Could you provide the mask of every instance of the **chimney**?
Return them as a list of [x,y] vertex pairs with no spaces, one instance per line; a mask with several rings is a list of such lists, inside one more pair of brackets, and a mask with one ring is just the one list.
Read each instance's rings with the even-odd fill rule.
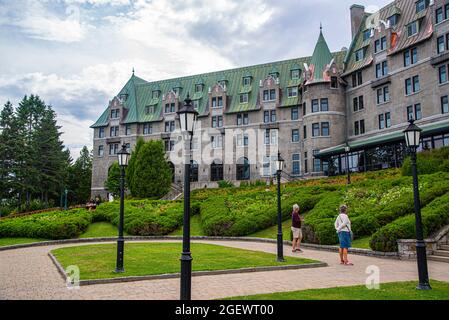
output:
[[351,23],[352,38],[353,40],[360,28],[361,23],[365,13],[365,7],[360,5],[355,4],[350,7],[351,17]]

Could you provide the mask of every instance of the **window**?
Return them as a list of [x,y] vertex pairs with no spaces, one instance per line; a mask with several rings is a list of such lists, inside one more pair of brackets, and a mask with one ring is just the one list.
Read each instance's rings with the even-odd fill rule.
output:
[[382,114],[378,116],[379,120],[379,129],[383,129],[391,127],[391,115],[388,111],[388,113]]
[[211,136],[211,139],[212,149],[221,149],[223,146],[223,137],[221,135],[217,135],[215,136]]
[[291,110],[291,120],[298,120],[299,118],[299,108],[297,107],[293,107]]
[[377,89],[377,105],[382,104],[390,101],[389,87],[387,86],[385,86],[385,87]]
[[203,91],[203,85],[201,84],[196,84],[195,87],[195,92],[198,93]]
[[304,172],[307,173],[308,173],[308,161],[307,157],[308,153],[306,152],[304,152]]
[[248,103],[249,97],[248,93],[244,93],[246,94],[240,94],[240,102],[241,104]]
[[300,173],[300,154],[292,154],[292,174],[295,175],[299,175]]
[[364,120],[360,120],[360,134],[364,134],[365,132],[365,122]]
[[298,87],[290,87],[288,88],[287,89],[287,96],[290,98],[299,96],[298,95]]
[[110,130],[110,137],[115,137],[119,135],[119,127],[117,126],[113,126],[115,127],[111,127]]
[[394,15],[389,17],[387,20],[389,23],[391,27],[393,27],[397,25],[399,16],[400,15],[396,14]]
[[364,108],[364,97],[362,96],[358,96],[360,97],[355,97],[353,100],[353,106],[354,112],[365,109]]
[[444,16],[443,7],[439,7],[441,8],[436,9],[436,24],[437,24],[443,21],[444,20]]
[[250,145],[249,144],[249,139],[247,134],[238,134],[237,137],[237,146],[241,147]]
[[387,61],[383,61],[383,62],[376,65],[376,78],[379,78],[387,75],[388,73],[388,65]]
[[166,104],[165,107],[165,113],[174,113],[175,111],[175,103],[168,103],[170,104]]
[[243,80],[243,86],[247,86],[251,85],[251,77],[244,77]]
[[321,125],[321,136],[328,136],[330,135],[329,122],[322,122]]
[[447,69],[446,65],[444,65],[439,67],[439,83],[442,84],[447,82],[448,80],[447,73]]
[[271,122],[276,122],[276,110],[271,110],[270,114],[271,116]]
[[98,157],[103,157],[104,155],[104,146],[102,145],[101,144],[98,148]]
[[449,113],[448,96],[444,96],[442,97],[441,98],[441,105],[442,113],[444,114]]
[[385,128],[385,118],[384,114],[381,114],[378,116],[379,120],[378,118],[379,122],[379,129],[381,130]]
[[237,125],[245,125],[249,124],[249,115],[245,113],[246,114],[237,114]]
[[278,130],[276,129],[271,129],[273,130],[267,129],[265,131],[265,137],[264,141],[265,145],[277,145],[278,141]]
[[418,25],[419,21],[415,21],[407,25],[407,31],[408,37],[410,37],[416,35],[418,32]]
[[372,29],[368,29],[364,31],[363,34],[363,40],[365,41],[369,39],[371,37]]
[[420,87],[419,76],[414,76],[413,78],[409,78],[405,80],[405,87],[406,95],[409,95],[416,92],[420,91]]
[[125,127],[125,135],[131,135],[131,126],[130,124],[126,124]]
[[358,106],[359,104],[359,110],[363,110],[364,108],[364,98],[363,96],[359,96],[359,101]]
[[193,102],[193,106],[196,111],[198,111],[199,107],[199,100],[194,100]]
[[272,90],[264,90],[263,93],[263,101],[272,101],[276,100],[276,90],[274,89],[270,89]]
[[154,106],[146,106],[145,109],[145,114],[153,114],[154,112]]
[[237,161],[236,168],[236,179],[239,180],[249,180],[251,175],[250,174],[250,164],[247,158],[241,158]]
[[445,5],[445,19],[449,19],[449,3]]
[[292,132],[292,142],[295,143],[300,141],[299,130],[300,129],[293,129]]
[[382,38],[375,41],[375,53],[377,53],[386,50],[387,44],[387,40],[386,36],[382,37]]
[[165,132],[171,132],[175,131],[175,121],[169,121],[165,122]]
[[355,87],[356,87],[363,84],[362,73],[361,71],[358,72],[353,74],[352,77],[352,86]]
[[213,97],[212,100],[212,108],[222,108],[223,106],[223,97],[219,96],[221,97]]
[[165,151],[168,152],[172,152],[174,149],[175,141],[173,140],[165,140]]
[[385,114],[386,125],[386,129],[387,128],[391,127],[391,115],[389,112]]
[[359,120],[361,121],[356,121],[354,124],[354,135],[358,135],[366,133],[365,132],[365,124],[364,120]]
[[441,36],[437,38],[437,53],[439,54],[445,51],[445,41],[444,36]]
[[322,169],[321,164],[321,160],[319,158],[315,158],[315,157],[319,152],[319,150],[313,150],[313,157],[314,155],[313,162],[313,172],[320,172]]
[[416,2],[416,13],[418,13],[424,10],[429,6],[429,1],[431,0],[420,0]]
[[303,128],[303,135],[304,139],[307,139],[307,126],[304,125]]
[[408,106],[407,109],[407,119],[409,120],[413,119],[414,120],[418,120],[422,119],[422,115],[421,104],[416,104],[413,106]]
[[328,98],[324,98],[320,100],[320,108],[321,112],[325,112],[329,111]]
[[306,102],[304,102],[303,105],[303,116],[305,116],[307,111],[306,108],[307,104],[306,106]]
[[332,77],[331,78],[331,88],[336,89],[338,88],[338,78],[334,76]]
[[292,80],[296,80],[300,79],[300,70],[291,70],[291,78]]
[[151,134],[152,134],[152,125],[149,123],[144,123],[143,128],[143,133],[144,135]]
[[156,90],[152,92],[152,98],[154,99],[158,99],[160,95],[160,92]]
[[264,111],[264,123],[269,123],[270,121],[270,115],[269,111]]
[[212,124],[212,128],[221,128],[223,125],[223,116],[213,116],[211,120]]
[[418,59],[418,52],[417,48],[413,48],[404,52],[404,67],[407,67],[416,63],[417,63]]
[[112,109],[111,112],[111,119],[115,119],[119,118],[120,114],[120,110],[118,109]]
[[313,101],[312,99],[312,113],[319,112],[319,101],[318,99],[314,99]]
[[358,50],[355,53],[355,58],[356,62],[360,61],[364,59],[364,50],[363,48]]
[[354,135],[356,135],[356,136],[360,134],[359,121],[356,121],[354,124]]
[[314,137],[318,137],[320,134],[320,128],[319,123],[316,123],[312,124],[312,136]]
[[105,129],[104,127],[100,127],[99,130],[99,132],[98,137],[100,138],[104,138],[105,136]]
[[109,155],[116,155],[118,152],[119,148],[119,144],[110,144],[109,147]]

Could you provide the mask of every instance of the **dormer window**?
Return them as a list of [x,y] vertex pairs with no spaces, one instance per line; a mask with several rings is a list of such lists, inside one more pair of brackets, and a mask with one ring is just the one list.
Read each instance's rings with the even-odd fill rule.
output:
[[180,94],[181,88],[179,87],[175,87],[174,89],[173,87],[173,92],[178,95]]
[[167,114],[176,112],[175,111],[175,103],[168,103],[166,104],[165,105],[165,113]]
[[128,96],[128,94],[121,94],[120,93],[119,98],[121,102],[125,102],[127,100]]
[[334,76],[332,76],[331,79],[331,83],[330,87],[333,89],[337,89],[338,87],[338,78]]
[[243,82],[242,80],[243,86],[247,86],[251,85],[251,77],[243,77]]
[[287,94],[288,98],[290,98],[297,97],[298,95],[298,87],[291,87],[287,88]]
[[399,18],[399,14],[395,14],[391,16],[386,20],[389,22],[390,27],[393,27],[397,25],[398,23]]
[[296,80],[300,79],[300,75],[301,73],[299,69],[295,70],[291,70],[291,80]]
[[410,37],[416,35],[419,31],[419,20],[417,20],[407,25],[407,33],[408,37]]
[[120,109],[112,109],[111,112],[111,119],[116,119],[120,117]]
[[145,113],[148,114],[153,114],[154,112],[154,106],[146,106],[145,109]]
[[356,62],[360,61],[364,59],[365,53],[364,48],[360,49],[355,52],[355,60]]
[[156,90],[152,92],[152,98],[154,99],[158,99],[160,95],[160,92]]
[[226,86],[226,82],[228,81],[224,80],[221,80],[217,82],[219,83],[217,84],[219,84],[224,88]]
[[199,100],[194,100],[193,103],[194,109],[198,111],[199,107]]
[[368,29],[364,31],[363,34],[363,41],[364,41],[368,40],[371,36],[372,32],[372,29]]
[[219,97],[213,97],[212,100],[212,108],[222,108],[223,106],[223,99],[220,95]]
[[274,79],[278,79],[279,77],[279,73],[277,72],[272,72],[268,74],[270,75],[269,76],[273,77]]
[[430,2],[430,0],[420,0],[416,2],[416,13],[419,13],[424,10],[429,6]]
[[195,87],[195,92],[198,93],[203,91],[203,84],[196,84]]
[[274,89],[270,89],[272,90],[264,90],[263,93],[263,101],[266,102],[271,101],[275,101],[276,99],[276,90]]
[[248,103],[249,99],[249,97],[248,93],[243,93],[245,94],[241,94],[240,97],[240,103],[243,104]]

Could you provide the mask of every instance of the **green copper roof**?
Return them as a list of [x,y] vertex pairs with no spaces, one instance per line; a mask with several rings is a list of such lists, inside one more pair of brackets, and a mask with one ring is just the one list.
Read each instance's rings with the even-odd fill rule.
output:
[[308,84],[312,83],[325,81],[323,74],[327,67],[331,62],[334,57],[330,51],[325,39],[321,31],[310,63],[309,69],[313,69],[313,73],[310,78],[307,82]]

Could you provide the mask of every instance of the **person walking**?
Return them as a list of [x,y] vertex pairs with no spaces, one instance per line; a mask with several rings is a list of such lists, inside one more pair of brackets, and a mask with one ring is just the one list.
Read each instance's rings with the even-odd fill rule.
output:
[[300,248],[300,246],[302,238],[302,229],[301,231],[302,223],[301,218],[299,214],[300,209],[298,205],[296,203],[293,207],[292,218],[292,224],[291,228],[293,235],[292,248],[292,252],[303,252]]
[[346,265],[352,266],[354,264],[348,261],[348,250],[351,246],[352,236],[351,223],[348,216],[348,209],[346,205],[341,205],[339,209],[339,214],[335,222],[335,228],[338,234],[340,244],[339,253],[341,264]]

